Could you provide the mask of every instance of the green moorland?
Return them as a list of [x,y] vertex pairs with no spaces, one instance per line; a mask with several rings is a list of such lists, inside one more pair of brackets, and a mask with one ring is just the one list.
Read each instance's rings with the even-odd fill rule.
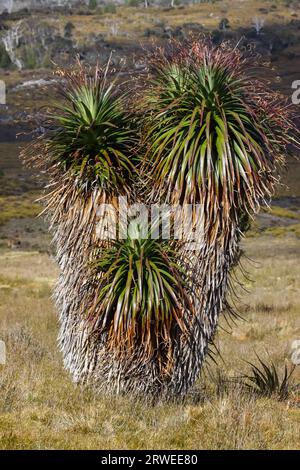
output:
[[[0,142],[0,340],[5,341],[7,349],[7,364],[0,366],[0,449],[299,449],[300,421],[300,365],[294,370],[287,399],[281,400],[276,394],[269,397],[257,396],[239,386],[237,379],[251,370],[248,361],[257,363],[256,354],[269,364],[273,362],[282,377],[285,365],[291,369],[291,343],[300,338],[300,276],[299,267],[300,245],[300,162],[295,159],[288,162],[287,169],[272,205],[257,216],[243,243],[244,263],[248,278],[243,280],[246,291],[241,291],[237,306],[243,319],[230,326],[222,317],[215,344],[222,355],[215,357],[216,363],[209,361],[195,388],[184,401],[152,404],[140,398],[98,396],[92,389],[73,384],[64,369],[56,341],[58,327],[56,313],[50,295],[58,274],[46,225],[37,215],[42,207],[35,200],[40,196],[42,183],[20,165],[18,158],[20,144]],[[243,26],[244,19],[254,17],[265,4],[276,5],[275,9],[269,8],[268,20],[280,24],[289,21],[295,12],[288,2],[279,1],[265,2],[259,0],[244,2],[233,0],[193,6],[189,8],[161,10],[159,14],[165,22],[173,26],[180,24],[183,15],[185,22],[201,21],[215,28],[216,17],[209,15],[227,16],[234,27]],[[11,69],[6,76],[9,87],[9,99],[12,107],[36,109],[48,98],[44,91],[36,92],[33,103],[31,91],[12,94],[15,83],[46,75],[44,70],[17,72]],[[136,40],[158,14],[155,9],[143,10],[126,7],[120,7],[118,19]],[[80,41],[97,27],[109,28],[110,23],[106,19],[115,18],[115,12],[90,16],[82,23],[82,16],[71,17]],[[286,73],[283,89],[287,90],[300,62],[297,57],[287,62],[279,58],[277,62],[282,74]],[[63,28],[66,18],[54,18]]]

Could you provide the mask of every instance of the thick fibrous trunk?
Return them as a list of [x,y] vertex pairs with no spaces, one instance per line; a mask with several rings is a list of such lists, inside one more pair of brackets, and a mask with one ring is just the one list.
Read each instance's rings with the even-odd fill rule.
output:
[[[196,280],[193,294],[196,310],[196,314],[195,318],[190,318],[191,325],[189,337],[180,341],[175,350],[175,363],[171,381],[168,387],[169,394],[182,395],[186,394],[190,387],[192,387],[198,377],[207,354],[209,347],[213,340],[216,331],[219,318],[222,313],[227,306],[226,295],[228,291],[229,272],[236,259],[238,252],[238,241],[240,237],[240,232],[235,224],[231,224],[222,247],[218,240],[212,245],[203,243],[202,248],[197,254],[193,256],[190,262],[192,275],[189,282],[193,283],[193,279]],[[189,254],[184,254],[187,258]]]
[[49,200],[48,209],[51,219],[51,229],[53,233],[53,241],[56,246],[56,257],[60,270],[60,275],[55,289],[54,296],[59,316],[60,328],[58,340],[60,348],[63,354],[65,368],[71,373],[75,382],[88,381],[96,365],[99,345],[94,343],[87,320],[81,307],[84,299],[82,298],[83,286],[88,282],[89,264],[89,255],[95,243],[97,214],[97,207],[102,201],[99,191],[95,191],[86,198],[81,197],[71,184],[67,188],[63,187],[56,192],[53,203]]

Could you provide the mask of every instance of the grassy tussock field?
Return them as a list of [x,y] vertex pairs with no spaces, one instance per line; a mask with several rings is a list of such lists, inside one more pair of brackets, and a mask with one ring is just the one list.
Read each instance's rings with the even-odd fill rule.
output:
[[229,333],[227,324],[223,320],[215,342],[223,357],[216,357],[217,365],[210,363],[194,390],[184,402],[159,403],[154,406],[141,398],[97,396],[91,389],[74,385],[62,367],[62,358],[56,347],[57,321],[50,294],[57,275],[55,264],[48,255],[34,252],[0,250],[0,325],[1,337],[7,344],[7,365],[0,367],[0,449],[201,449],[294,449],[299,447],[300,421],[300,402],[296,384],[299,380],[299,370],[295,371],[291,392],[287,401],[279,401],[277,397],[257,398],[236,384],[233,380],[250,370],[246,361],[256,362],[255,352],[269,363],[272,359],[282,374],[285,363],[290,365],[290,344],[295,339],[300,339],[299,302],[300,273],[297,258],[300,252],[299,241],[294,234],[278,238],[267,236],[247,239],[244,245],[245,254],[256,262],[245,262],[251,281],[246,281],[245,287],[249,289],[249,293],[243,293],[240,310],[244,318]]

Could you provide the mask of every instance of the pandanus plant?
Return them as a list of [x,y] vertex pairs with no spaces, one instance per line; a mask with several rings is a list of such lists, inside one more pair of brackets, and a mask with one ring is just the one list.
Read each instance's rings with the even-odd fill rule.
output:
[[[196,41],[186,45],[175,43],[171,51],[156,51],[149,62],[149,75],[146,82],[147,91],[135,96],[135,115],[126,113],[126,99],[115,82],[108,85],[108,69],[102,72],[98,69],[92,79],[86,71],[64,73],[64,105],[50,117],[46,133],[26,152],[24,158],[46,169],[50,178],[46,196],[47,204],[46,211],[50,216],[61,274],[55,293],[61,326],[59,339],[66,367],[77,381],[89,381],[97,384],[98,389],[149,393],[156,397],[163,393],[168,396],[185,394],[197,378],[214,337],[219,317],[226,309],[232,312],[227,296],[231,286],[230,273],[239,256],[239,241],[250,219],[271,196],[277,179],[277,169],[284,161],[290,144],[298,144],[291,110],[277,93],[270,91],[265,84],[252,76],[248,60],[244,59],[239,51],[223,44],[217,48],[206,42]],[[192,205],[194,224],[202,224],[201,238],[193,250],[185,241],[154,239],[130,232],[121,240],[102,240],[97,229],[97,211],[102,203],[110,203],[117,208],[116,198],[119,194],[151,204]],[[137,153],[141,161],[136,168]],[[200,208],[200,218],[196,213],[196,207]]]

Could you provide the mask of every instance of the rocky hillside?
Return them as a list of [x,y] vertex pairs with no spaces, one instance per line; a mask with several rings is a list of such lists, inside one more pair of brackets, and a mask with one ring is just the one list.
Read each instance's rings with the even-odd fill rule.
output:
[[[126,6],[117,4],[117,0],[98,0],[98,8],[91,8],[90,0],[81,1],[77,7],[75,0],[26,0],[13,2],[15,7],[26,4],[45,5],[44,9],[15,11],[0,14],[0,79],[5,81],[7,93],[7,109],[0,109],[1,132],[3,136],[4,121],[19,122],[23,129],[25,116],[35,116],[43,106],[47,104],[49,95],[44,90],[45,86],[54,87],[56,82],[53,76],[54,64],[65,67],[73,62],[77,55],[86,64],[105,63],[110,55],[113,64],[122,69],[122,73],[141,73],[145,70],[144,51],[155,44],[163,45],[171,38],[183,40],[191,35],[209,35],[216,44],[224,40],[229,40],[245,50],[253,49],[274,67],[273,85],[289,97],[292,95],[292,83],[299,79],[300,59],[300,4],[298,0],[243,0],[223,0],[199,3],[194,5],[184,6],[182,0],[174,8],[166,7],[155,7],[153,0],[149,9],[141,8],[144,0],[126,0]],[[9,3],[8,0],[0,0],[0,8]],[[66,8],[67,3],[72,4],[72,8]]]
[[83,1],[75,0],[0,0],[0,13],[6,10],[9,13],[21,10],[26,8],[31,9],[40,9],[42,8],[71,6],[78,5],[84,3],[88,3],[88,0],[81,0]]
[[[113,49],[113,60],[117,63],[126,61],[127,66],[133,65],[128,62],[133,52],[137,53],[141,42],[164,41],[171,38],[184,39],[191,34],[204,34],[211,35],[214,42],[218,43],[223,40],[230,40],[244,46],[251,43],[255,47],[257,52],[273,62],[283,59],[294,62],[300,59],[300,13],[299,2],[290,1],[288,8],[284,0],[279,0],[276,4],[271,0],[253,0],[247,3],[247,9],[245,13],[245,2],[241,0],[233,0],[229,5],[227,1],[208,2],[187,6],[183,5],[184,0],[178,0],[181,4],[175,8],[157,7],[153,5],[155,0],[151,1],[152,8],[140,8],[144,0],[94,0],[99,5],[88,0],[0,0],[0,10],[6,5],[10,10],[26,6],[43,8],[8,12],[0,14],[0,69],[15,69],[20,70],[46,68],[50,68],[53,63],[67,65],[77,54],[84,60],[92,64],[98,61],[105,61]],[[116,5],[119,1],[126,2],[127,6]],[[138,7],[134,4],[129,2],[138,2]]]

